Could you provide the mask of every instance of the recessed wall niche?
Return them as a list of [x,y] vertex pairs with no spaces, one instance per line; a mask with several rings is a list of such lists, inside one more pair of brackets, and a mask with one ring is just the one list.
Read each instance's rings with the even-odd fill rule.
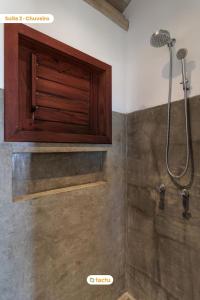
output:
[[13,201],[28,200],[51,194],[57,194],[63,192],[69,191],[72,189],[76,189],[88,187],[96,185],[100,185],[105,183],[105,170],[104,165],[106,152],[87,152],[83,153],[13,153],[12,158],[12,179]]
[[111,143],[111,72],[111,66],[73,48],[27,26],[20,24],[5,24],[5,141],[14,141],[51,142],[59,142],[104,143]]

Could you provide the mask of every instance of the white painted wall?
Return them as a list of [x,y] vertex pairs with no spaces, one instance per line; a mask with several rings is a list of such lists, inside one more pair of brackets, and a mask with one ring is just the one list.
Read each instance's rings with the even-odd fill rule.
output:
[[[74,47],[101,60],[113,66],[113,111],[125,112],[125,66],[126,32],[82,0],[19,0],[15,1],[11,0],[0,1],[0,13],[49,13],[53,14],[55,19],[53,24],[47,24],[29,25],[35,28]],[[0,28],[0,88],[3,88],[3,26],[1,23]]]
[[[156,49],[151,47],[149,42],[151,34],[160,28],[165,29],[169,29],[173,37],[177,38],[176,51],[181,47],[188,47],[188,75],[192,82],[191,96],[200,94],[200,43],[198,39],[198,35],[200,27],[200,0],[132,0],[126,11],[126,15],[130,21],[130,28],[128,34],[107,18],[87,4],[82,0],[20,0],[16,1],[10,0],[0,2],[0,13],[50,13],[54,15],[55,19],[54,24],[40,24],[31,26],[78,49],[110,64],[113,66],[113,110],[120,112],[130,112],[141,109],[158,105],[167,102],[168,84],[168,67],[169,59],[167,47]],[[183,96],[182,89],[179,83],[181,81],[180,66],[179,62],[175,58],[173,100],[181,99]],[[3,88],[3,25],[0,23],[0,88]]]
[[[177,39],[176,50],[183,47],[188,48],[188,74],[192,81],[192,86],[191,95],[196,95],[200,94],[200,41],[199,37],[200,27],[200,0],[133,0],[126,10],[126,14],[130,21],[130,28],[127,37],[127,53],[126,96],[127,112],[131,112],[137,110],[161,104],[167,102],[168,84],[168,67],[169,59],[167,47],[157,49],[151,47],[149,42],[151,34],[160,28],[170,30],[171,34]],[[174,73],[174,83],[173,100],[181,99],[183,95],[181,87],[178,83],[181,81],[180,72],[181,71],[179,62],[176,62]]]

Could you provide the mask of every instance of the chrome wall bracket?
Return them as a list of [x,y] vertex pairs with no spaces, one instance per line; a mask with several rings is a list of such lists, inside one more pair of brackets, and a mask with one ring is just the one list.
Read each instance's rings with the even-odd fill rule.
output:
[[176,43],[176,39],[174,38],[172,39],[171,40],[167,45],[169,46],[167,47],[173,47]]

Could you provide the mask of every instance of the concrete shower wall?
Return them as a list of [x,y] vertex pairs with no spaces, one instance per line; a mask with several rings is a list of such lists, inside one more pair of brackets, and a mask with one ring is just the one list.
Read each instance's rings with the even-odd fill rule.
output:
[[[128,228],[126,261],[127,265],[127,290],[138,300],[200,300],[200,278],[199,274],[200,266],[200,188],[199,180],[200,176],[200,132],[199,128],[200,104],[200,96],[189,99],[191,127],[192,152],[189,171],[181,181],[172,181],[167,173],[165,165],[166,121],[167,113],[167,104],[128,114],[127,119],[127,158]],[[180,167],[184,166],[186,157],[184,123],[184,101],[173,102],[172,109],[172,119],[170,157],[170,166],[176,173],[180,173]],[[182,218],[183,209],[180,192],[185,186],[190,192],[190,208],[192,216],[189,221]],[[158,188],[163,182],[166,186],[165,209],[159,210],[159,197]]]
[[[5,300],[99,300],[115,300],[125,292],[125,205],[124,201],[125,191],[125,174],[124,170],[125,150],[125,116],[118,113],[113,113],[113,144],[107,152],[104,163],[106,184],[101,186],[48,196],[29,201],[12,202],[12,152],[10,143],[3,143],[3,90],[0,90],[0,134],[1,138],[0,149],[0,274],[0,299]],[[92,274],[109,274],[113,276],[114,282],[112,286],[89,286],[86,281],[87,276]],[[80,153],[77,157],[77,161],[66,153],[66,167],[75,169],[67,172],[68,184],[70,173],[72,182],[80,164]],[[39,174],[36,179],[44,174],[41,168],[44,153],[37,162],[35,157],[28,177],[29,183],[31,179],[35,180],[36,168]],[[83,180],[83,171],[90,171],[90,180],[96,173],[96,168],[94,174],[92,167],[88,170],[88,164],[94,164],[94,153],[91,157],[87,152],[84,159],[85,163],[79,167],[83,168],[81,174]],[[17,175],[20,183],[23,179],[18,168],[14,173],[15,180]],[[59,170],[58,174],[63,185],[63,171]],[[54,166],[59,158],[59,154],[53,157]],[[22,157],[22,164],[27,164],[27,160]],[[46,175],[52,174],[52,170],[45,172]],[[54,168],[48,161],[49,168]],[[63,153],[60,157],[64,163]],[[99,154],[95,158],[99,160]],[[60,183],[58,177],[56,183]],[[47,187],[49,178],[47,177]],[[49,159],[53,160],[51,155]]]

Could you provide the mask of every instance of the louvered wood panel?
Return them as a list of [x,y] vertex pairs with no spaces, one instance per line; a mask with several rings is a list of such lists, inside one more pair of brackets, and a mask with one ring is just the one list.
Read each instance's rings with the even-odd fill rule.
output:
[[[104,63],[24,25],[20,24],[7,24],[5,27],[5,83],[6,89],[5,93],[6,97],[5,106],[5,140],[10,141],[32,141],[65,142],[111,143],[111,67]],[[12,78],[11,69],[11,61],[13,61],[12,67],[14,80],[9,80]],[[12,100],[14,103],[15,111],[12,110]],[[13,98],[12,91],[18,91]],[[13,49],[17,47],[17,52]],[[13,119],[9,118],[12,114]]]

